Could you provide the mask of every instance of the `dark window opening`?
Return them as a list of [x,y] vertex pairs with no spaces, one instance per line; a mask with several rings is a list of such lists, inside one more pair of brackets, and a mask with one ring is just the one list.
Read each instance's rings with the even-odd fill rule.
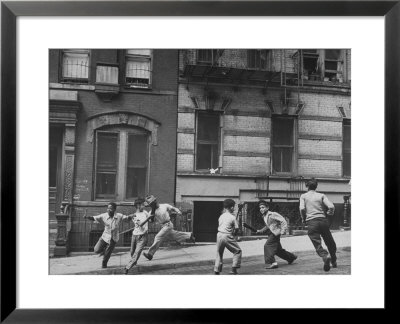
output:
[[293,166],[294,137],[293,131],[294,125],[294,119],[277,118],[273,120],[273,124],[272,149],[272,166],[273,172],[292,172]]
[[216,62],[218,54],[218,50],[214,49],[202,49],[197,51],[197,62],[203,64],[212,65]]
[[145,196],[145,191],[147,168],[147,136],[145,135],[130,134],[128,138],[128,156],[127,167],[126,198],[143,197]]
[[248,68],[265,69],[266,69],[267,64],[267,50],[248,50],[247,52],[248,64]]
[[219,159],[219,115],[215,114],[198,113],[197,136],[196,159],[196,169],[201,170],[213,168],[214,169],[218,167]]
[[319,70],[318,65],[318,61],[319,55],[317,50],[315,49],[305,49],[307,50],[303,50],[303,73],[306,78],[312,80],[318,80],[319,78],[318,72]]
[[116,194],[116,183],[118,160],[118,133],[98,133],[97,140],[97,153],[96,188],[96,198],[103,198],[114,197]]
[[351,175],[351,124],[350,120],[345,119],[343,122],[343,176],[350,177]]
[[57,162],[58,150],[56,146],[50,146],[49,155],[49,187],[56,187],[57,185]]
[[324,71],[325,69],[324,77],[328,79],[330,81],[337,81],[337,79],[341,77],[342,72],[340,71],[340,67],[342,63],[341,60],[341,50],[339,49],[335,49],[331,50],[325,50],[325,56],[324,65],[325,63]]

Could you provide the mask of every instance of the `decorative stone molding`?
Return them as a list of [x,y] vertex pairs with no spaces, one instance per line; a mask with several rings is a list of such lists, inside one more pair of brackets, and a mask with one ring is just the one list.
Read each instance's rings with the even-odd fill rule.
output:
[[80,103],[77,101],[55,100],[50,100],[49,105],[49,119],[50,123],[73,124],[75,124],[77,120],[77,114],[80,108]]
[[127,111],[118,111],[116,112],[112,112],[99,114],[91,117],[87,121],[87,141],[91,143],[93,142],[94,134],[96,130],[100,128],[105,126],[122,125],[127,125],[139,127],[145,129],[150,132],[151,136],[151,141],[152,145],[158,145],[158,128],[161,124],[161,123],[150,118],[142,115]]
[[64,193],[63,200],[68,202],[72,201],[72,192],[73,184],[74,164],[74,154],[66,154],[65,156],[64,177]]

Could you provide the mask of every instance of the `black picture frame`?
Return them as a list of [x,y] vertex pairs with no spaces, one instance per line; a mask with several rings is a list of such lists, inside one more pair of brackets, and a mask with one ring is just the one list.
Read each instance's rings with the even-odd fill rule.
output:
[[[137,1],[125,1],[121,2],[105,1],[98,2],[88,1],[1,1],[1,8],[1,321],[7,323],[59,323],[116,322],[120,323],[131,322],[173,322],[190,323],[226,321],[230,318],[235,318],[240,310],[219,310],[217,315],[199,310],[153,310],[103,309],[99,310],[81,309],[16,309],[16,212],[17,208],[16,195],[16,56],[16,19],[20,16],[385,16],[385,22],[385,245],[385,249],[391,248],[388,239],[398,231],[398,226],[392,226],[388,222],[387,213],[398,215],[400,210],[398,183],[399,179],[399,126],[400,68],[399,64],[400,52],[400,1],[328,1]],[[395,303],[386,297],[385,308],[390,308]],[[385,285],[385,296],[393,289]],[[385,263],[385,279],[389,270]],[[383,206],[377,206],[381,212]],[[392,255],[387,250],[385,255]]]

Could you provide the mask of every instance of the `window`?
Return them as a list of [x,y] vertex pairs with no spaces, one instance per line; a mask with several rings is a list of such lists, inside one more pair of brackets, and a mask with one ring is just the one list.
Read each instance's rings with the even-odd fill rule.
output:
[[255,49],[257,50],[248,50],[247,53],[248,68],[265,69],[266,69],[267,65],[267,50],[259,50]]
[[197,63],[202,64],[211,65],[215,64],[218,58],[218,50],[214,49],[202,49],[197,51]]
[[351,121],[348,119],[344,119],[343,122],[343,176],[348,177],[352,176],[351,175]]
[[96,175],[95,179],[96,183],[95,199],[110,199],[114,198],[125,199],[132,199],[145,196],[146,192],[146,185],[148,162],[148,135],[140,130],[132,129],[126,129],[122,130],[98,131],[97,136],[96,159]]
[[324,69],[324,75],[325,81],[336,81],[340,79],[342,79],[342,65],[343,63],[341,57],[342,50],[338,49],[331,49],[329,50],[325,50]]
[[62,55],[62,80],[66,82],[83,83],[88,83],[89,75],[89,50],[63,50]]
[[272,169],[274,173],[284,172],[289,173],[293,171],[293,164],[294,142],[294,119],[290,118],[274,118],[272,121]]
[[126,52],[126,56],[125,81],[128,86],[135,88],[148,88],[151,84],[151,73],[152,75],[151,66],[151,57],[152,51],[148,49],[147,50],[143,49],[127,49]]
[[207,170],[211,168],[216,169],[219,165],[219,133],[220,135],[219,118],[220,118],[218,114],[207,113],[199,112],[197,118],[197,127],[196,150],[196,170]]
[[319,79],[318,70],[319,72],[318,63],[319,55],[317,50],[315,49],[306,49],[302,51],[303,65],[303,74],[307,80],[315,80]]

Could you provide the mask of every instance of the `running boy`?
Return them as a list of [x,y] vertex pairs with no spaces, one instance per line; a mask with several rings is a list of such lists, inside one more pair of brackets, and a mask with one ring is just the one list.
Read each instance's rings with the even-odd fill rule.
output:
[[144,199],[140,198],[135,200],[134,204],[136,208],[136,211],[133,216],[134,228],[132,235],[131,248],[130,253],[131,259],[124,269],[124,273],[127,274],[132,267],[136,265],[139,258],[147,242],[148,222],[151,216],[148,212],[144,210]]
[[96,244],[93,251],[97,254],[103,254],[102,268],[107,268],[107,264],[115,247],[115,246],[119,239],[119,226],[121,221],[130,219],[133,215],[126,216],[116,212],[116,203],[110,202],[107,207],[107,212],[99,215],[93,216],[84,216],[84,218],[97,222],[104,225],[104,229],[103,233],[101,237]]
[[222,271],[223,261],[223,254],[226,247],[233,254],[233,258],[232,269],[230,273],[236,275],[237,273],[237,269],[240,268],[241,262],[242,251],[239,246],[234,237],[234,236],[239,229],[238,223],[235,216],[233,214],[235,203],[232,199],[227,199],[223,201],[224,213],[220,216],[218,221],[217,246],[217,254],[214,268],[214,272],[217,276]]
[[258,234],[270,231],[268,238],[264,246],[264,256],[266,267],[266,269],[275,269],[279,267],[275,259],[275,255],[285,260],[291,265],[297,258],[297,256],[283,249],[280,242],[280,238],[281,234],[286,232],[287,227],[287,223],[283,216],[278,213],[269,211],[269,205],[266,201],[262,200],[259,203],[259,208],[262,217],[266,225],[265,227],[257,231]]
[[154,241],[150,248],[148,252],[143,254],[148,260],[152,260],[155,253],[158,249],[162,242],[168,239],[177,241],[178,242],[182,242],[188,240],[195,243],[195,239],[192,232],[183,232],[174,230],[173,224],[170,219],[169,212],[174,211],[180,215],[181,215],[181,211],[179,209],[168,204],[159,204],[156,199],[153,195],[150,195],[145,198],[145,206],[148,206],[152,208],[151,217],[154,217],[157,222],[161,224],[161,228],[157,235],[155,236]]
[[[303,222],[308,226],[308,235],[315,248],[318,255],[322,258],[324,265],[323,267],[324,271],[329,271],[331,263],[333,268],[337,268],[336,244],[329,228],[329,223],[326,214],[330,216],[334,215],[335,208],[332,202],[327,197],[325,194],[316,191],[318,184],[317,179],[313,178],[306,183],[309,192],[301,195],[299,208]],[[328,249],[329,253],[322,247],[321,235]]]

